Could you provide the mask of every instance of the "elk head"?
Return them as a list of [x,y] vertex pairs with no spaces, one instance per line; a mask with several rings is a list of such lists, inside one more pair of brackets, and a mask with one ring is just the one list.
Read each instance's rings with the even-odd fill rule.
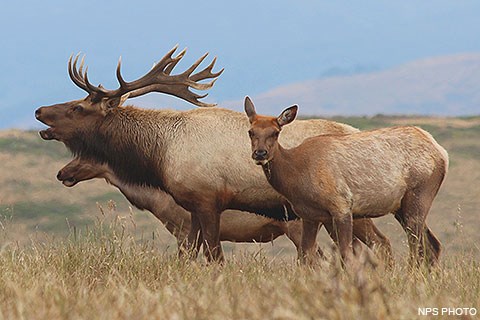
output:
[[274,151],[278,146],[278,137],[283,126],[292,122],[296,117],[298,106],[294,105],[286,109],[277,117],[257,115],[254,105],[250,98],[247,96],[244,104],[246,113],[252,126],[248,132],[251,140],[252,152],[252,157],[256,164],[261,165],[265,165],[273,159]]
[[76,157],[61,169],[57,172],[57,179],[62,182],[65,186],[69,187],[73,187],[78,183],[82,181],[90,180],[96,178],[104,178],[108,172],[108,168],[106,164],[100,164],[93,161],[89,161],[85,159],[81,159],[80,157]]
[[[197,73],[193,73],[206,57],[208,53],[199,58],[194,64],[181,74],[170,75],[173,69],[185,54],[186,50],[181,51],[178,55],[174,56],[177,46],[172,49],[144,76],[131,82],[126,82],[121,75],[121,58],[117,66],[116,74],[120,87],[115,90],[107,90],[101,85],[95,86],[90,83],[87,74],[87,67],[84,71],[84,56],[81,60],[79,68],[77,66],[80,55],[70,57],[68,64],[68,70],[70,78],[77,86],[89,93],[84,99],[38,108],[35,113],[36,118],[51,128],[40,131],[41,137],[46,140],[54,139],[65,142],[72,138],[78,131],[82,131],[86,127],[97,126],[109,112],[113,111],[123,104],[126,99],[140,96],[152,92],[159,92],[173,95],[201,107],[215,106],[198,100],[208,95],[200,95],[188,90],[192,88],[198,90],[206,90],[212,87],[223,69],[218,72],[212,73],[216,58],[205,68]],[[214,79],[206,83],[198,83],[206,79]]]

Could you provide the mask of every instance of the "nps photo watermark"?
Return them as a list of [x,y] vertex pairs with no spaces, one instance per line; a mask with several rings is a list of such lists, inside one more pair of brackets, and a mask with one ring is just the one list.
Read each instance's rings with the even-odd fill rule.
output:
[[477,315],[477,308],[473,307],[418,307],[418,315],[421,316],[473,316]]

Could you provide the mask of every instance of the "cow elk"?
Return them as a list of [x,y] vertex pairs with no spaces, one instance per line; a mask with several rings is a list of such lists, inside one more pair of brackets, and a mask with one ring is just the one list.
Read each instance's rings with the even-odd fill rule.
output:
[[[202,70],[194,73],[206,56],[202,57],[184,72],[179,74],[172,74],[174,68],[186,52],[173,56],[177,48],[173,48],[144,76],[132,82],[126,82],[121,75],[119,62],[116,73],[120,86],[115,90],[107,90],[102,85],[94,86],[90,82],[82,59],[78,68],[78,56],[68,62],[68,69],[71,80],[89,94],[83,99],[38,108],[35,113],[37,119],[50,127],[40,132],[41,137],[47,140],[54,139],[63,142],[74,155],[98,163],[107,164],[118,180],[127,185],[148,187],[166,192],[181,206],[191,213],[191,228],[186,242],[191,247],[201,230],[206,257],[210,260],[222,260],[223,256],[220,244],[220,215],[224,210],[231,209],[256,213],[279,220],[289,220],[296,219],[287,201],[266,182],[262,170],[247,159],[250,152],[248,137],[242,135],[250,126],[242,113],[219,108],[200,108],[187,111],[161,110],[146,110],[131,106],[122,106],[126,99],[152,92],[160,92],[174,95],[201,107],[212,106],[198,100],[204,97],[192,92],[188,89],[208,90],[222,71],[212,72],[215,60]],[[359,131],[351,126],[325,120],[304,120],[293,123],[290,130],[285,130],[284,144],[292,147],[302,142],[305,138],[320,134],[344,134]],[[206,83],[199,83],[208,79],[214,79]],[[369,219],[366,224],[373,224]]]
[[295,119],[298,107],[294,106],[287,108],[277,117],[257,115],[252,101],[246,96],[245,103],[245,110],[251,126],[248,132],[251,140],[251,156],[256,164],[261,166],[268,181],[272,187],[286,198],[303,221],[302,254],[301,258],[309,263],[313,257],[313,249],[319,223],[332,223],[334,227],[333,238],[338,244],[342,259],[347,265],[353,257],[352,244],[352,218],[379,217],[391,211],[407,233],[410,252],[410,257],[418,262],[423,261],[432,266],[438,261],[441,244],[427,226],[425,220],[434,199],[446,175],[448,166],[448,154],[434,139],[429,133],[417,127],[395,127],[354,133],[347,135],[332,134],[309,138],[295,148],[285,149],[278,140],[283,127]]
[[[131,204],[141,210],[147,210],[153,213],[165,226],[170,233],[176,237],[179,248],[186,238],[190,229],[191,220],[190,213],[175,203],[174,199],[162,190],[143,185],[136,185],[125,183],[115,175],[114,171],[106,163],[102,164],[76,157],[58,172],[57,177],[66,187],[74,187],[77,183],[97,178],[104,179],[110,184],[118,188]],[[233,210],[226,210],[221,217],[220,240],[238,242],[269,242],[281,235],[286,234],[298,248],[299,247],[301,230],[298,220],[289,222],[277,220],[254,214]]]

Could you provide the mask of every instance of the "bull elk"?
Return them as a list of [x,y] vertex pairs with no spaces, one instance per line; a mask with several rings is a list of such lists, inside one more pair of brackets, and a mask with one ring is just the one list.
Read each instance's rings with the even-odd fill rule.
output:
[[[189,232],[191,223],[190,213],[175,203],[172,197],[163,191],[152,187],[141,185],[133,185],[122,182],[108,165],[77,157],[59,170],[57,177],[65,186],[72,187],[80,182],[97,178],[104,179],[110,184],[118,188],[131,204],[141,210],[148,210],[163,223],[168,231],[176,237],[179,248],[181,248]],[[285,234],[300,251],[301,231],[301,224],[300,220],[284,221],[236,210],[227,210],[221,215],[220,230],[220,241],[245,242],[269,242]],[[369,219],[360,219],[353,225],[353,233],[363,242],[372,249],[376,249],[388,265],[393,265],[390,242],[381,233]]]
[[[187,111],[159,110],[146,110],[131,106],[122,106],[126,99],[155,91],[174,95],[201,107],[212,106],[198,100],[205,96],[192,93],[189,89],[205,90],[210,88],[222,71],[213,72],[215,59],[204,70],[194,73],[206,56],[202,57],[184,72],[179,74],[171,74],[174,68],[184,55],[185,50],[174,56],[176,48],[172,48],[146,75],[132,82],[126,82],[121,75],[119,62],[116,73],[119,84],[119,89],[109,90],[100,85],[96,86],[90,84],[82,58],[78,69],[78,57],[69,60],[68,69],[71,80],[89,94],[83,99],[38,108],[35,113],[37,119],[50,127],[40,132],[41,137],[46,140],[55,139],[63,142],[74,155],[85,159],[107,164],[121,182],[129,185],[146,186],[166,192],[180,205],[191,213],[191,229],[188,236],[188,244],[192,246],[200,230],[203,237],[204,251],[209,260],[223,260],[223,255],[220,244],[220,213],[228,209],[240,210],[259,214],[280,220],[291,220],[297,218],[292,212],[287,201],[268,184],[259,168],[247,160],[250,153],[248,137],[242,137],[249,125],[242,113],[219,108],[200,108]],[[351,133],[359,130],[346,125],[326,120],[305,120],[296,122],[284,133],[285,144],[292,147],[302,142],[305,138],[324,133]],[[207,79],[214,79],[206,83],[198,83]]]
[[270,185],[290,202],[295,212],[301,217],[303,222],[302,249],[302,259],[308,261],[312,259],[315,240],[319,223],[332,223],[334,227],[333,235],[338,245],[343,261],[347,263],[352,259],[352,218],[379,217],[391,211],[407,233],[411,259],[415,258],[417,262],[425,261],[431,266],[438,261],[441,244],[426,225],[425,220],[434,199],[446,175],[448,166],[448,154],[434,139],[429,133],[417,127],[394,127],[354,133],[347,135],[333,134],[309,138],[295,148],[285,149],[278,140],[283,127],[295,119],[298,107],[295,105],[286,109],[277,117],[257,115],[253,102],[246,96],[244,107],[251,126],[248,132],[251,140],[251,156],[256,164],[261,166]]

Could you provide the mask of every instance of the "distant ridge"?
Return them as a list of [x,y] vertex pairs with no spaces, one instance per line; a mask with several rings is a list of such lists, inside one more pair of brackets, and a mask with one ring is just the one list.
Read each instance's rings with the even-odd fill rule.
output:
[[[412,114],[450,116],[457,115],[480,115],[480,53],[465,53],[417,60],[386,70],[374,72],[325,78],[300,82],[278,87],[253,97],[254,101],[264,113],[275,113],[280,112],[282,108],[292,104],[299,104],[301,115],[343,115]],[[228,101],[220,104],[220,106],[237,109],[242,105],[242,101]]]

